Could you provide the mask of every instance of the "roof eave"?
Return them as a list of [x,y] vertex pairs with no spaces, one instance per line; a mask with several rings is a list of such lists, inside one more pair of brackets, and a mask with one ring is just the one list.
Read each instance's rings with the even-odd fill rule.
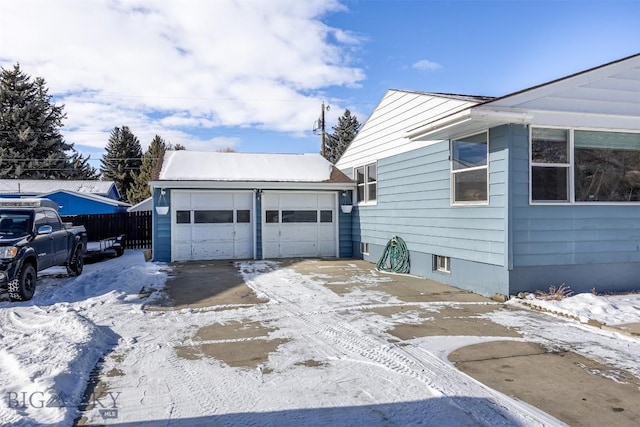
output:
[[503,124],[514,123],[525,124],[530,123],[533,118],[532,113],[510,109],[490,109],[477,106],[472,107],[450,116],[426,124],[418,128],[409,131],[407,137],[414,141],[433,141],[450,139],[450,138],[478,132]]
[[164,180],[157,180],[149,182],[151,189],[160,188],[191,189],[196,189],[251,190],[255,189],[268,190],[353,190],[356,186],[356,182],[304,182],[300,181],[292,182],[273,182],[251,181],[224,181]]

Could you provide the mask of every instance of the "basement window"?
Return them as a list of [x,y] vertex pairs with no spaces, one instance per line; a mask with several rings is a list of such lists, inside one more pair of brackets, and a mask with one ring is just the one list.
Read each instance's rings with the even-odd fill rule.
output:
[[365,242],[360,242],[360,252],[364,255],[369,255],[369,243]]
[[450,273],[450,257],[445,256],[435,255],[434,258],[434,270],[447,273]]

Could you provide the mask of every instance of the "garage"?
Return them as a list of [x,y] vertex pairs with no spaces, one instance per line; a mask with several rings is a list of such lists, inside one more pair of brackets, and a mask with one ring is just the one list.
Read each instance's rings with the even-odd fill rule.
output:
[[356,189],[356,183],[318,153],[300,154],[209,152],[182,150],[168,150],[164,156],[156,178],[149,183],[152,193],[152,220],[153,224],[152,251],[153,260],[163,262],[202,260],[230,260],[317,257],[352,257],[353,251],[351,209],[342,209],[341,205],[351,207],[352,194]]
[[262,234],[263,254],[264,258],[311,257],[336,257],[338,252],[337,239],[337,197],[335,192],[265,192],[262,199]]
[[245,259],[254,258],[253,241],[253,193],[249,191],[240,192],[226,191],[173,191],[172,221],[174,225],[172,235],[174,261],[198,260]]

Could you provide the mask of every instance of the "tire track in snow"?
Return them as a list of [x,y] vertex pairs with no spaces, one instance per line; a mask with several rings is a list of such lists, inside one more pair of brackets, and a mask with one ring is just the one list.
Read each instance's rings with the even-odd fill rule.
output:
[[[306,311],[300,302],[273,289],[265,290],[259,281],[253,280],[255,272],[248,273],[240,269],[246,283],[257,292],[270,299],[270,307],[289,321],[295,321],[298,325],[295,329],[304,330],[305,334],[323,342],[328,346],[345,354],[362,363],[370,363],[398,374],[416,379],[427,386],[432,397],[451,397],[451,404],[484,425],[498,425],[511,426],[516,419],[528,426],[544,426],[550,424],[559,424],[556,419],[487,387],[431,354],[409,344],[401,347],[346,325],[340,313],[349,310],[371,307],[364,305],[345,307],[324,311]],[[490,403],[485,405],[479,400],[473,405],[469,405],[470,399],[464,399],[464,406],[452,403],[456,397],[468,397],[470,396]],[[304,287],[309,289],[309,281],[303,280]],[[274,279],[279,279],[276,272]],[[446,305],[440,301],[439,305]],[[502,423],[496,424],[500,419]]]

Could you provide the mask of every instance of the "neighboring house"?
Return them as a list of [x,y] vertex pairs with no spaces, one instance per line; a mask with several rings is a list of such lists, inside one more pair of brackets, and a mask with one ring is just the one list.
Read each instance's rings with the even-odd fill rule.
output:
[[152,197],[150,197],[132,206],[127,209],[128,212],[148,212],[152,210],[153,208],[153,202]]
[[117,200],[121,197],[114,181],[85,180],[41,180],[19,179],[0,179],[0,197],[28,197],[39,196],[56,191],[63,190],[85,194],[91,194]]
[[394,234],[404,239],[411,255],[411,273],[488,295],[540,290],[565,284],[575,292],[640,289],[640,55],[633,56],[496,99],[389,90],[335,166],[357,181],[355,207],[352,214],[354,254],[374,262],[379,259],[387,242]]
[[58,210],[61,216],[75,215],[98,214],[125,213],[130,206],[130,204],[109,198],[89,193],[82,193],[65,190],[61,190],[39,195],[39,197],[46,198],[52,200],[58,204],[59,208]]
[[153,196],[153,258],[157,261],[173,261],[227,259],[253,259],[295,257],[352,257],[351,214],[341,212],[340,203],[352,203],[344,196],[356,187],[353,182],[319,154],[270,154],[166,151],[158,179],[150,183]]

